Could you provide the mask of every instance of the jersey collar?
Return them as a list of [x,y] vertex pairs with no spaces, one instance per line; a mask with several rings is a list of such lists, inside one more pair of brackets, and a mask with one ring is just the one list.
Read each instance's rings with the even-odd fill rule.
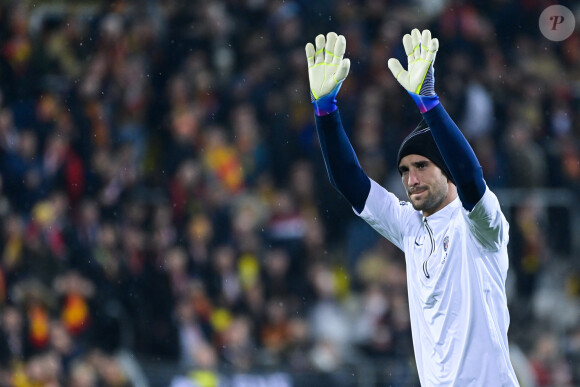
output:
[[[448,221],[457,208],[461,207],[461,202],[458,195],[454,200],[440,210],[431,215],[425,218],[430,222],[435,222],[439,220]],[[422,215],[422,210],[421,213]]]

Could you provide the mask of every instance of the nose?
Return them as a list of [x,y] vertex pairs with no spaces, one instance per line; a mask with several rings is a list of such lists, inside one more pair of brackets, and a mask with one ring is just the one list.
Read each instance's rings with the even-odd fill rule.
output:
[[413,186],[419,184],[419,180],[418,179],[417,174],[414,173],[413,170],[409,170],[408,175],[408,184],[409,186]]

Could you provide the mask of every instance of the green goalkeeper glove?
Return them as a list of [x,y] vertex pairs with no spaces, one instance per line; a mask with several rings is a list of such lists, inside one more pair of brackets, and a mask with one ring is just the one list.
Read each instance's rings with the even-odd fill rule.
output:
[[393,58],[388,60],[388,66],[391,71],[399,83],[404,87],[414,100],[422,113],[426,112],[439,104],[439,100],[434,90],[434,82],[435,82],[433,65],[439,46],[438,38],[431,38],[430,30],[423,30],[422,33],[417,29],[413,29],[411,34],[405,34],[403,38],[403,43],[408,61],[408,70],[405,70],[397,59]]
[[321,116],[329,114],[337,110],[337,105],[336,96],[350,69],[350,59],[342,59],[346,49],[346,41],[344,36],[331,32],[326,37],[320,33],[315,39],[316,50],[312,43],[308,43],[305,48],[308,66],[311,100],[314,106],[316,115]]

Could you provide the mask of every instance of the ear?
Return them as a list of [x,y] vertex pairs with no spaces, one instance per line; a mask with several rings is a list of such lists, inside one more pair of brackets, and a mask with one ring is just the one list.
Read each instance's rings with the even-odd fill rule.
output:
[[447,181],[448,191],[454,192],[456,196],[457,194],[457,188],[453,180],[446,176]]

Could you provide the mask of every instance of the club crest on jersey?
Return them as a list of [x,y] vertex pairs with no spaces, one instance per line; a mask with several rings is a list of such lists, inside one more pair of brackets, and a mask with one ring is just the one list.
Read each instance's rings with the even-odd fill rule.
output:
[[445,263],[448,253],[449,241],[449,237],[447,236],[445,236],[443,242],[444,253],[445,253],[441,262],[443,264]]

